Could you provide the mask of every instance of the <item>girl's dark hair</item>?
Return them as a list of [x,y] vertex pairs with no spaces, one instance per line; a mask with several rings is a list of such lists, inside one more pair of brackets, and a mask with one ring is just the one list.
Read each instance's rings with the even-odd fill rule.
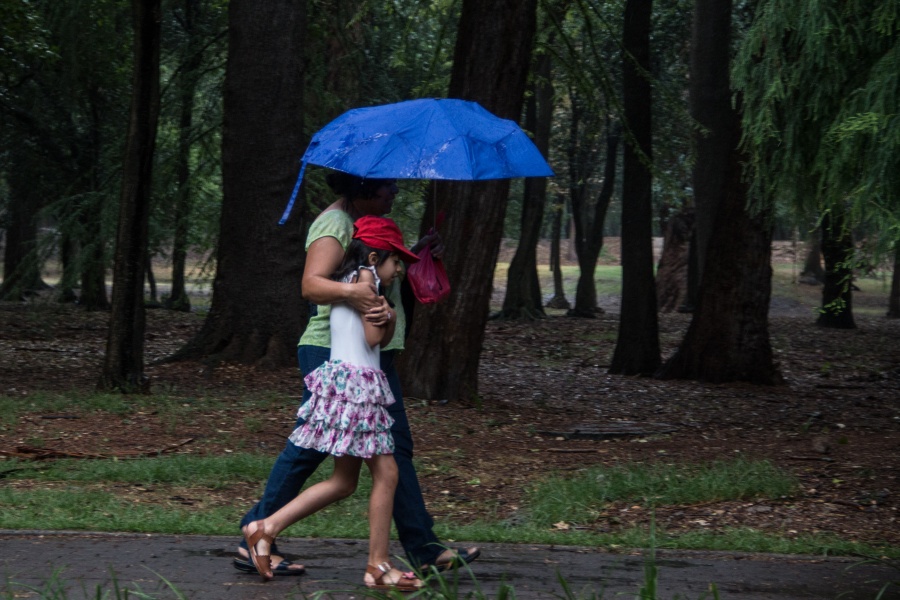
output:
[[380,266],[389,258],[393,251],[371,248],[358,239],[353,238],[344,255],[342,262],[331,278],[336,281],[340,281],[349,274],[356,271],[361,265],[365,265],[368,256],[372,251],[377,254],[378,258],[375,267]]
[[346,173],[340,172],[333,172],[326,175],[326,181],[330,188],[338,195],[350,200],[358,197],[369,198],[374,197],[378,189],[393,180],[381,179],[366,179]]

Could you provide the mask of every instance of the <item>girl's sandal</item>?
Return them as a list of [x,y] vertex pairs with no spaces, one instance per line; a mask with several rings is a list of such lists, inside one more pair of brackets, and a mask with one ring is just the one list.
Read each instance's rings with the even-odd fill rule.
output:
[[413,592],[422,588],[422,582],[412,572],[402,573],[399,579],[393,583],[386,582],[384,578],[393,570],[392,564],[385,562],[375,566],[367,565],[366,574],[372,576],[372,582],[366,581],[365,584],[369,589],[386,590],[393,590],[403,592]]
[[[258,554],[256,550],[256,544],[261,540],[269,543],[270,547],[274,544],[274,537],[264,532],[264,520],[259,520],[245,526],[244,531],[244,535],[252,562],[260,576],[266,581],[273,579],[274,575],[271,569],[271,559],[270,554]],[[248,536],[246,532],[252,524],[256,526],[255,531]]]

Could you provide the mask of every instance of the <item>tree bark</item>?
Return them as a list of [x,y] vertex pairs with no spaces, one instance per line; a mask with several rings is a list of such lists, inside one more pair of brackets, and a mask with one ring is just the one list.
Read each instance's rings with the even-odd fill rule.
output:
[[694,8],[691,45],[689,103],[691,117],[703,130],[697,134],[696,155],[692,174],[696,212],[696,278],[698,286],[702,283],[709,241],[712,236],[732,149],[731,142],[730,104],[732,95],[729,74],[731,50],[731,16],[732,0],[696,0]]
[[662,253],[657,268],[657,275],[656,279],[658,308],[661,313],[668,313],[674,311],[687,302],[687,297],[689,274],[690,246],[693,230],[694,215],[692,210],[684,208],[668,219],[665,231]]
[[161,0],[132,0],[132,9],[134,28],[134,63],[133,86],[129,125],[124,159],[122,191],[117,234],[112,307],[106,351],[99,385],[100,389],[128,392],[149,392],[149,381],[143,370],[145,315],[143,291],[147,252],[153,162],[159,109],[159,82],[161,27]]
[[567,312],[567,316],[594,318],[597,312],[602,312],[597,303],[595,275],[597,261],[603,246],[603,229],[606,215],[615,187],[616,165],[620,135],[619,127],[607,124],[606,151],[603,182],[591,215],[583,200],[583,190],[579,189],[570,195],[572,206],[574,229],[574,241],[579,269],[574,308]]
[[[503,306],[499,317],[506,319],[533,319],[545,317],[537,268],[537,251],[543,219],[547,184],[547,178],[527,178],[524,183],[523,206],[519,244],[508,269],[507,286]],[[546,157],[549,147],[553,108],[553,99],[551,59],[546,52],[536,57],[534,71],[538,81],[533,87],[532,94],[527,104],[525,128],[533,133],[535,145]]]
[[652,0],[628,0],[625,6],[623,40],[623,93],[625,120],[631,136],[624,148],[622,211],[622,296],[618,335],[609,373],[627,375],[652,375],[660,365],[660,354],[652,241],[652,148],[652,92],[649,77]]
[[550,254],[550,268],[553,274],[554,294],[552,298],[547,302],[547,308],[562,309],[569,309],[570,305],[565,296],[565,292],[563,284],[561,258],[561,240],[562,220],[565,204],[565,199],[563,195],[559,193],[556,204],[553,207],[553,213]]
[[889,318],[900,318],[900,240],[895,241],[894,260],[891,286],[889,296],[888,311],[886,315]]
[[224,89],[223,170],[223,198],[216,272],[211,308],[199,333],[171,359],[202,358],[215,362],[230,360],[271,368],[295,363],[296,344],[307,317],[306,304],[302,299],[300,285],[305,257],[304,240],[307,217],[303,211],[295,211],[293,219],[280,229],[277,224],[297,176],[298,159],[305,145],[302,126],[304,45],[306,30],[306,3],[282,0],[262,3],[249,0],[232,0],[229,5],[228,59]]
[[[741,169],[747,159],[738,149],[741,136],[739,109],[734,108],[728,91],[729,35],[731,24],[731,3],[718,0],[698,0],[695,5],[691,87],[691,107],[717,128],[697,136],[698,158],[727,157],[722,173],[713,173],[709,164],[694,170],[694,191],[696,196],[698,247],[706,237],[706,259],[699,284],[697,302],[689,328],[677,351],[657,372],[658,377],[702,380],[716,382],[741,381],[760,384],[776,384],[782,379],[774,364],[768,331],[768,311],[771,293],[771,221],[767,213],[751,214],[747,208],[748,188]],[[713,165],[722,164],[715,158]]]
[[801,283],[810,283],[814,285],[819,285],[825,282],[825,271],[822,265],[822,235],[818,228],[809,236],[808,243],[808,247],[804,261],[804,266],[801,275]]
[[14,170],[8,174],[10,182],[10,198],[8,204],[6,235],[3,262],[4,277],[0,289],[0,300],[18,301],[47,287],[42,280],[40,272],[41,263],[38,257],[37,246],[37,214],[39,207],[38,199],[29,194],[31,183],[22,179]]
[[[401,355],[400,369],[407,394],[418,397],[474,400],[477,395],[478,367],[489,309],[493,273],[500,244],[509,186],[508,180],[470,183],[442,182],[438,185],[437,208],[446,210],[447,218],[442,234],[447,249],[444,262],[454,290],[444,303],[418,306],[405,353]],[[463,0],[448,96],[477,101],[486,109],[503,118],[516,120],[520,117],[536,26],[536,0]]]
[[199,47],[196,27],[200,4],[199,0],[184,0],[182,24],[186,38],[184,62],[180,71],[177,83],[180,116],[179,114],[178,146],[175,169],[177,185],[174,219],[174,233],[172,255],[172,283],[169,296],[165,302],[166,308],[190,313],[191,307],[190,299],[186,289],[185,275],[192,200],[190,164],[191,142],[193,131],[194,98],[197,82],[197,72],[202,62],[202,54]]
[[851,267],[854,249],[852,235],[848,228],[843,214],[837,206],[823,216],[821,228],[821,244],[825,265],[825,275],[822,293],[822,304],[816,324],[827,328],[856,329],[852,308],[852,283],[853,271]]

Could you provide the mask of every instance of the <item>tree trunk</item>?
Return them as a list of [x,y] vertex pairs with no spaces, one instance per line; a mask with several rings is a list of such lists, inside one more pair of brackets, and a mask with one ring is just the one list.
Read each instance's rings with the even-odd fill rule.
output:
[[148,252],[145,259],[146,267],[145,266],[146,277],[146,281],[149,291],[149,297],[144,306],[151,306],[154,308],[159,308],[160,306],[158,299],[158,289],[155,274],[153,270],[152,257]]
[[900,240],[895,241],[894,260],[891,286],[890,290],[887,317],[890,318],[900,318]]
[[[545,317],[537,268],[537,250],[543,219],[547,182],[547,178],[527,178],[524,183],[523,206],[519,244],[508,271],[506,295],[500,317],[506,319],[534,319]],[[549,53],[542,53],[535,59],[535,71],[538,81],[533,87],[532,94],[527,104],[525,128],[534,133],[534,143],[546,157],[549,147],[553,108],[552,70]]]
[[603,246],[603,230],[605,219],[615,186],[617,152],[620,138],[619,128],[608,124],[605,162],[603,182],[596,202],[593,207],[593,213],[589,214],[582,200],[583,196],[580,192],[571,195],[574,227],[574,238],[577,258],[579,266],[579,278],[576,285],[575,305],[572,310],[568,311],[567,316],[594,318],[598,312],[602,312],[597,303],[595,275],[597,261]]
[[62,272],[60,282],[58,286],[58,294],[57,298],[60,303],[73,303],[77,301],[78,297],[74,290],[77,283],[77,279],[76,258],[78,254],[78,250],[77,243],[74,237],[70,232],[62,231],[60,236],[59,249],[59,253]]
[[774,384],[782,380],[774,365],[768,330],[768,310],[771,293],[771,227],[768,213],[752,215],[747,210],[747,186],[741,166],[748,160],[737,148],[741,137],[739,112],[733,106],[728,90],[729,32],[731,25],[731,3],[718,0],[698,0],[695,6],[691,83],[691,108],[719,128],[697,138],[698,156],[724,156],[728,159],[721,175],[700,167],[694,171],[694,189],[697,202],[697,233],[703,227],[712,227],[696,242],[700,247],[704,236],[708,239],[705,262],[699,284],[697,304],[691,322],[678,350],[656,373],[661,378],[695,379],[715,382],[744,381],[760,384]]
[[822,265],[822,255],[821,232],[817,229],[809,236],[808,243],[808,247],[804,261],[804,267],[800,274],[801,278],[800,282],[815,285],[820,285],[824,283],[825,279],[825,271]]
[[180,109],[178,137],[178,149],[176,159],[176,174],[177,186],[174,216],[174,234],[172,256],[172,284],[169,296],[166,300],[165,307],[169,309],[187,312],[191,310],[190,300],[186,290],[185,273],[192,202],[190,168],[190,155],[192,146],[194,101],[197,82],[197,72],[203,60],[197,37],[196,24],[199,8],[199,0],[184,0],[182,24],[187,40],[185,44],[185,59],[177,81]]
[[816,324],[827,328],[856,329],[852,308],[852,283],[853,272],[851,267],[854,249],[852,235],[846,225],[845,219],[839,208],[835,208],[824,215],[821,227],[821,244],[825,265],[825,276],[822,294],[822,304]]
[[562,220],[565,204],[565,198],[559,193],[556,204],[553,207],[553,214],[550,255],[550,268],[553,275],[554,291],[554,295],[546,304],[547,308],[562,309],[570,309],[570,304],[566,298],[563,284],[561,258],[561,240]]
[[40,275],[40,263],[37,250],[37,212],[39,208],[38,199],[29,194],[30,182],[20,181],[16,173],[10,173],[11,190],[8,208],[3,270],[4,276],[0,289],[0,300],[18,301],[47,287]]
[[689,277],[690,242],[692,237],[694,216],[693,211],[689,209],[683,209],[668,219],[665,231],[662,253],[657,268],[657,275],[656,279],[658,308],[660,312],[667,313],[674,311],[687,302],[688,281]]
[[[441,182],[438,186],[437,208],[445,209],[448,215],[442,234],[447,247],[445,264],[453,289],[451,296],[441,304],[419,306],[400,366],[405,388],[410,395],[423,398],[474,399],[477,395],[478,365],[488,316],[493,274],[501,239],[509,185],[507,180],[471,183]],[[476,101],[500,117],[515,120],[520,118],[536,24],[536,0],[463,0],[448,96]]]
[[652,206],[652,101],[651,84],[649,79],[652,0],[628,0],[625,5],[623,43],[623,98],[625,118],[631,137],[624,149],[622,211],[622,296],[618,335],[609,373],[627,375],[652,375],[660,365],[656,294],[654,275],[652,236],[653,211]]
[[694,9],[691,46],[689,100],[691,118],[704,130],[697,134],[698,141],[692,175],[696,213],[696,274],[698,286],[702,283],[709,241],[712,236],[717,213],[732,151],[730,113],[732,95],[729,74],[731,50],[731,0],[696,0]]
[[128,132],[124,158],[122,187],[115,256],[112,309],[105,357],[99,384],[100,389],[128,392],[149,392],[149,381],[143,371],[145,316],[143,290],[147,253],[153,161],[160,101],[159,84],[161,23],[161,0],[132,0],[132,9],[134,28],[134,62],[133,89]]
[[267,367],[295,364],[296,344],[306,320],[306,302],[302,300],[300,284],[305,256],[304,247],[305,213],[295,210],[295,218],[282,228],[276,226],[296,178],[298,158],[305,146],[302,126],[304,45],[306,29],[306,3],[232,0],[229,5],[229,47],[224,90],[223,169],[223,196],[216,274],[210,311],[199,333],[171,359],[207,358],[213,361],[232,360]]

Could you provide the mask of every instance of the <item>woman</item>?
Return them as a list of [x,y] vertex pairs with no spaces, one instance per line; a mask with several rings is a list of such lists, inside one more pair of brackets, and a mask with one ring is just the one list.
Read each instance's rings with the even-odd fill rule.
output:
[[[302,373],[309,374],[330,358],[330,304],[346,302],[373,324],[382,325],[396,317],[396,332],[405,331],[405,316],[400,298],[400,284],[394,283],[380,298],[374,285],[369,287],[333,281],[330,276],[340,264],[352,237],[354,221],[366,215],[382,216],[390,212],[398,190],[393,180],[363,179],[336,171],[327,177],[327,182],[339,198],[322,212],[312,224],[306,241],[307,255],[302,282],[303,297],[315,305],[298,347],[298,361]],[[481,553],[477,547],[456,550],[444,548],[433,531],[433,519],[427,511],[413,464],[413,442],[403,402],[399,378],[394,365],[395,354],[403,348],[404,336],[399,332],[381,352],[381,365],[396,401],[388,411],[394,422],[391,429],[395,444],[394,456],[400,476],[394,498],[393,516],[400,541],[412,566],[434,565],[440,570],[472,561]],[[273,466],[262,499],[242,518],[241,527],[272,515],[298,495],[307,479],[328,455],[314,450],[299,448],[289,441]],[[286,562],[273,545],[271,552],[272,571],[276,575],[298,575],[304,572],[303,566]],[[246,544],[242,542],[239,553],[245,560],[235,559],[235,567],[245,572],[257,572],[248,559]],[[438,253],[442,249],[437,234],[422,239],[412,248],[413,253],[435,240]],[[303,402],[309,401],[310,393],[304,388]]]

